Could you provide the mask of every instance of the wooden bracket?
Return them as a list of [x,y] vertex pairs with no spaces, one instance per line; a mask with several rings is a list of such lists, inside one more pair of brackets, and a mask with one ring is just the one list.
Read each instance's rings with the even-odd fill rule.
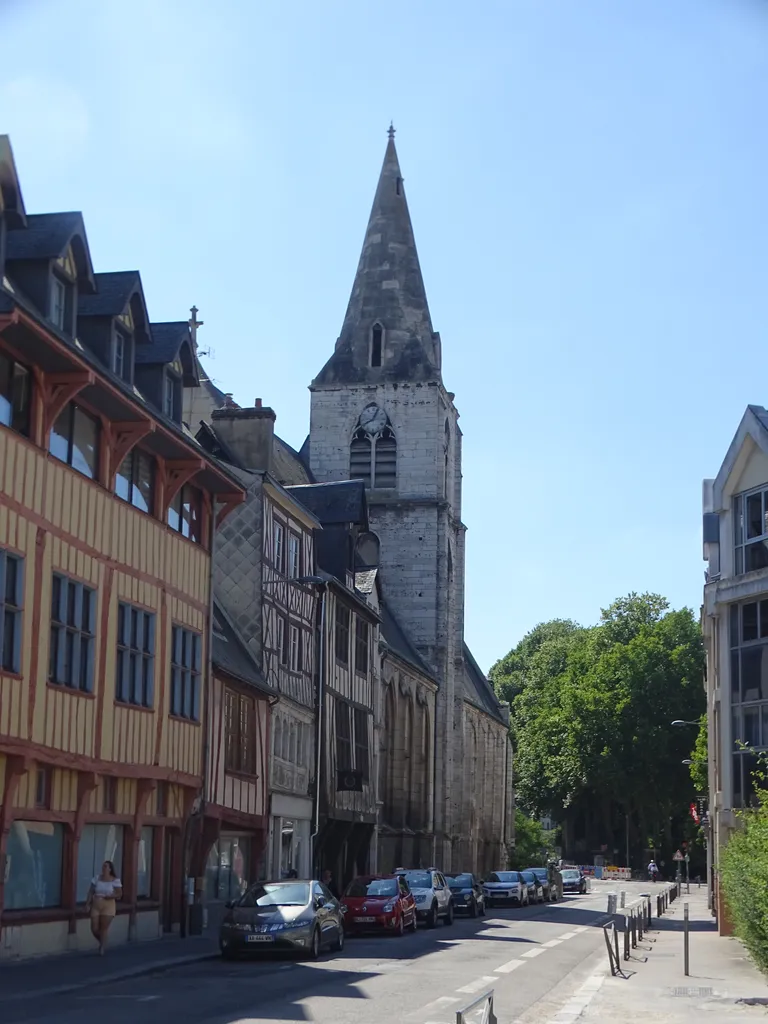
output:
[[109,477],[107,484],[109,490],[113,490],[117,471],[125,458],[140,440],[149,434],[155,432],[155,424],[148,416],[145,420],[133,421],[120,421],[110,423],[110,430],[111,437],[110,446],[110,460]]
[[91,369],[87,371],[51,374],[43,374],[44,415],[43,434],[46,439],[51,428],[60,414],[69,402],[84,388],[95,383],[95,373]]
[[165,479],[164,506],[168,508],[182,486],[198,473],[206,468],[206,462],[201,458],[186,460],[168,460],[165,465]]
[[216,516],[215,525],[218,528],[226,517],[239,505],[243,503],[245,496],[241,493],[235,493],[216,495],[219,506]]

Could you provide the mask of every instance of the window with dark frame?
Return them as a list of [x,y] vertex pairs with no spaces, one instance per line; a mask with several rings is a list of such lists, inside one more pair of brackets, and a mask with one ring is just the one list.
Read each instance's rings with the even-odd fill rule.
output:
[[155,615],[125,603],[120,603],[118,609],[118,633],[115,699],[120,702],[147,708],[153,707],[154,699]]
[[143,511],[151,514],[154,508],[155,480],[155,461],[153,457],[139,449],[133,449],[125,458],[118,469],[115,478],[115,492],[118,497]]
[[380,367],[382,363],[383,335],[383,326],[379,323],[375,323],[372,328],[371,337],[371,367]]
[[22,618],[23,602],[23,559],[0,549],[0,669],[17,674],[21,671]]
[[49,450],[52,455],[61,461],[66,463],[86,477],[96,479],[98,475],[98,453],[100,433],[100,422],[73,402],[70,402],[59,415],[50,432]]
[[285,557],[285,528],[280,522],[274,521],[273,530],[274,528],[273,539],[273,561],[274,567],[279,573],[284,574],[285,569],[284,565]]
[[356,618],[355,629],[355,671],[366,676],[368,671],[369,651],[369,624],[365,619],[358,615]]
[[202,539],[202,493],[196,488],[190,485],[184,485],[177,493],[169,506],[167,516],[167,523],[170,528],[195,543],[201,543]]
[[337,602],[335,614],[335,654],[337,659],[344,664],[349,664],[350,626],[350,612],[348,608],[342,604]]
[[126,347],[126,338],[119,329],[114,331],[112,370],[121,379],[125,379]]
[[166,370],[163,383],[163,411],[168,418],[173,420],[177,420],[177,381],[175,375]]
[[38,809],[50,809],[52,786],[52,768],[45,766],[37,768],[36,774],[35,807]]
[[29,436],[32,386],[32,374],[27,368],[10,357],[0,352],[0,423],[25,436]]
[[171,696],[170,709],[172,715],[196,722],[200,722],[200,697],[201,651],[202,637],[198,634],[179,626],[174,626],[172,632],[171,675]]
[[354,723],[355,767],[362,775],[363,782],[369,782],[370,764],[369,739],[368,725],[369,719],[369,713],[361,708],[353,708]]
[[288,576],[293,579],[297,578],[301,576],[301,541],[299,536],[293,532],[289,532],[289,555]]
[[256,775],[256,750],[255,746],[256,714],[255,700],[251,697],[225,689],[225,769],[228,771],[252,776]]
[[353,769],[352,756],[352,746],[350,708],[349,704],[341,700],[335,700],[335,719],[337,767],[340,771]]
[[51,278],[51,314],[50,318],[56,328],[63,331],[65,329],[67,297],[67,285],[54,273]]
[[276,648],[279,654],[279,659],[281,664],[286,664],[288,659],[288,650],[286,632],[286,623],[283,616],[279,615],[276,618]]
[[733,751],[732,756],[733,807],[748,807],[754,801],[755,787],[754,772],[758,769],[761,752],[768,750],[768,599],[730,605],[730,672]]
[[736,575],[768,567],[768,488],[762,488],[734,496],[733,503],[735,570]]
[[289,627],[290,640],[289,641],[289,667],[292,672],[300,672],[302,669],[302,655],[301,632],[299,627],[292,624]]
[[81,583],[59,574],[54,574],[52,588],[49,664],[49,681],[53,684],[88,693],[93,692],[96,601],[95,591]]
[[118,781],[115,776],[105,776],[103,780],[103,809],[105,813],[113,814],[117,812],[117,797]]

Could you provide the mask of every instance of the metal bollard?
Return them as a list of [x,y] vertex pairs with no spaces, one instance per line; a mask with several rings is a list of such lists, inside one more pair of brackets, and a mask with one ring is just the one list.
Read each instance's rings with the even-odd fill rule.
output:
[[687,902],[684,905],[684,970],[685,976],[689,976],[689,906]]
[[663,915],[662,902],[662,898],[659,894],[657,897],[657,916],[659,918]]
[[624,946],[624,959],[629,960],[631,955],[630,948],[630,937],[629,918],[626,914],[624,920],[624,928],[623,932]]
[[636,949],[637,943],[637,924],[635,915],[633,909],[630,913],[631,930],[632,938],[632,947]]
[[638,940],[642,941],[643,937],[644,925],[644,912],[641,913],[640,908],[637,908],[635,912],[637,920]]
[[620,907],[623,908],[626,906],[626,891],[620,891]]
[[613,894],[608,894],[608,901],[607,912],[610,914],[616,914],[617,910],[617,897],[615,893],[611,893]]

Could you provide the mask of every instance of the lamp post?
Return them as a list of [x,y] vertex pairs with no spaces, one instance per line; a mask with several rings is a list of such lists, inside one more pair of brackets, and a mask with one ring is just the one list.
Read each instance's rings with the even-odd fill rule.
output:
[[[705,832],[706,854],[707,884],[707,889],[708,909],[711,911],[713,907],[714,897],[712,882],[713,857],[712,826],[711,817],[708,807],[705,813],[707,822]],[[685,758],[681,763],[686,766],[699,765],[708,766],[708,761],[701,759],[697,759]]]

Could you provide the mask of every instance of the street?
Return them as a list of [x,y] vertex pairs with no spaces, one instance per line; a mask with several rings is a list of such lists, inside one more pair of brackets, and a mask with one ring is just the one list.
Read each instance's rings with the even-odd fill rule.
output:
[[[112,1024],[133,1023],[139,1015],[143,1024],[165,1024],[169,1020],[215,1024],[255,1021],[271,1024],[309,1020],[325,1024],[396,1021],[411,1024],[444,1024],[455,1021],[456,1011],[486,989],[494,988],[496,1013],[500,1024],[512,1024],[546,998],[545,1022],[556,1014],[556,988],[562,981],[563,1003],[591,972],[602,971],[603,934],[599,925],[605,914],[607,893],[622,888],[634,894],[649,888],[641,883],[595,883],[593,893],[520,910],[493,908],[483,920],[457,919],[452,927],[444,926],[401,937],[350,938],[342,956],[327,954],[317,963],[278,959],[229,963],[215,959],[114,984],[98,984],[61,997],[30,997],[4,1006],[3,1024],[33,1023],[77,1024],[90,1015],[108,1016]],[[113,968],[120,951],[116,949],[102,961],[106,972]]]

